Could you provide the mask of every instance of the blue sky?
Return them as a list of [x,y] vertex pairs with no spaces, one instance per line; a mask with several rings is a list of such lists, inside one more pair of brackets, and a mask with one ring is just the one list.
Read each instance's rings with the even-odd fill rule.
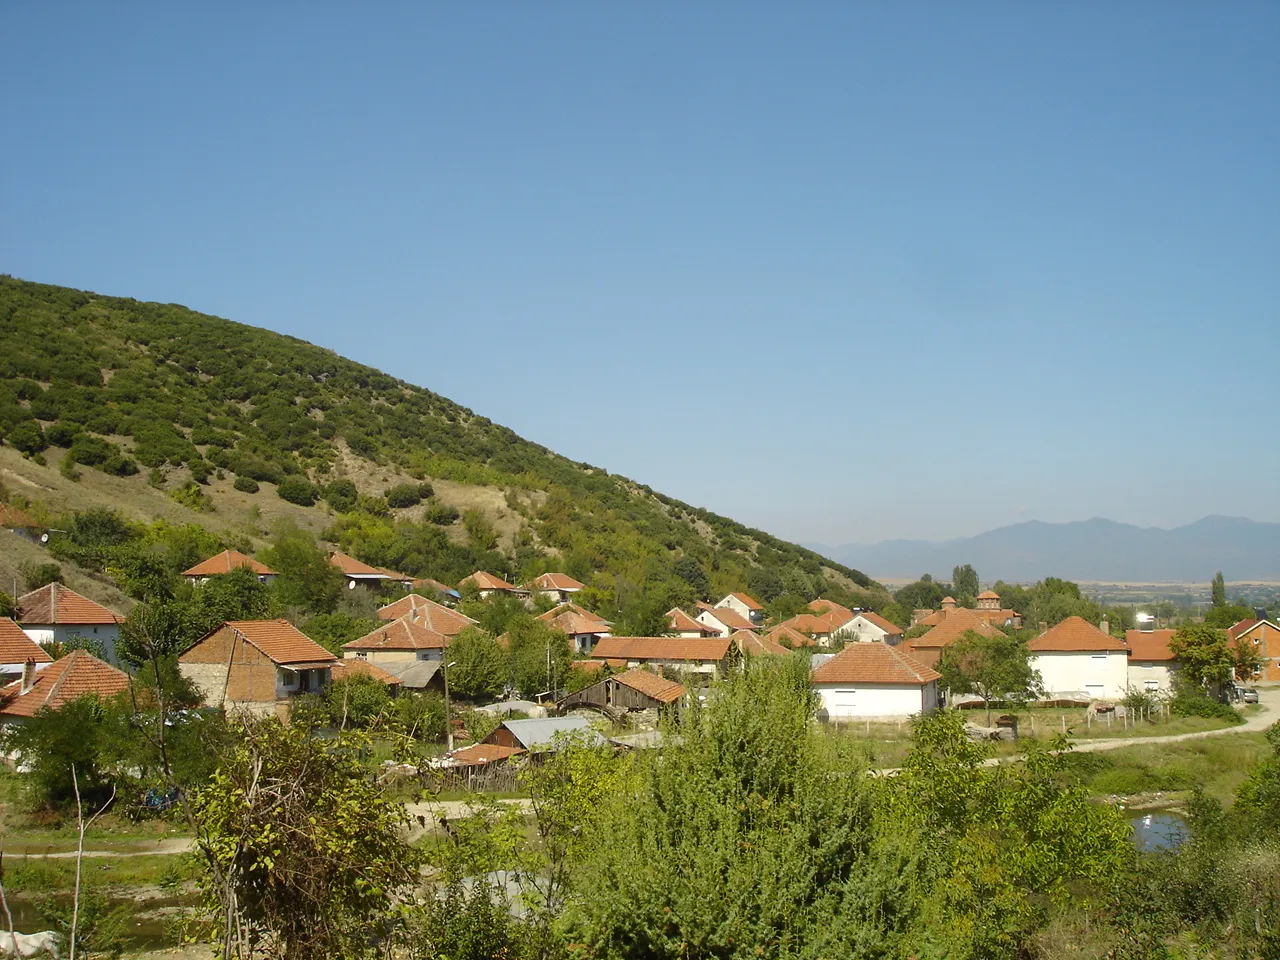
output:
[[8,113],[0,164],[0,270],[25,278],[168,302],[300,336],[439,392],[556,450],[793,539],[831,543],[961,536],[1018,520],[1110,519],[1168,527],[1217,512],[1280,521],[1276,359],[1280,336],[1280,5],[1135,2],[1120,4],[920,3],[694,4],[118,5],[8,4],[0,41],[0,80]]

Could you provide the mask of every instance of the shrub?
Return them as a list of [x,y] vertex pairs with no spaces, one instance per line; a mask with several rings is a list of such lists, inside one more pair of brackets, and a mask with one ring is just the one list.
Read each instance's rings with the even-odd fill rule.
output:
[[79,423],[67,421],[61,421],[51,425],[45,432],[45,438],[52,445],[63,448],[69,448],[77,437],[84,431]]
[[297,505],[308,507],[314,505],[316,493],[315,485],[304,477],[292,476],[282,480],[277,488],[277,493],[280,498]]
[[356,505],[359,496],[359,492],[354,483],[348,479],[337,479],[326,485],[323,489],[323,498],[336,513],[345,513],[351,511]]
[[411,507],[420,503],[422,499],[419,484],[411,483],[403,483],[394,486],[385,491],[383,495],[389,508],[400,509]]
[[20,565],[19,569],[28,591],[36,590],[53,582],[65,583],[60,566],[54,563],[25,563]]
[[45,436],[38,423],[32,419],[18,424],[8,433],[6,439],[9,444],[24,454],[33,455],[43,450],[48,446]]
[[247,476],[237,476],[233,483],[233,488],[238,491],[252,494],[258,492],[260,488],[258,482]]
[[213,508],[213,503],[196,482],[190,481],[180,487],[175,489],[168,494],[170,498],[182,505],[199,512],[211,512]]
[[70,454],[74,461],[89,466],[99,466],[103,464],[111,457],[113,450],[113,445],[100,437],[87,434],[82,434],[75,439],[70,448]]
[[1186,717],[1198,717],[1221,720],[1233,724],[1239,724],[1244,722],[1243,718],[1236,710],[1229,706],[1202,695],[1182,695],[1174,698],[1170,704],[1171,715]]

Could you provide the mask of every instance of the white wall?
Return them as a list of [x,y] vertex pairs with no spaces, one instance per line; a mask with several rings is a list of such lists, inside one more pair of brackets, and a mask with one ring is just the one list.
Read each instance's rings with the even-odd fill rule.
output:
[[75,637],[86,637],[97,641],[103,648],[107,662],[117,666],[116,646],[119,635],[119,627],[113,624],[96,626],[88,625],[57,625],[22,626],[23,632],[38,645],[53,642],[64,643]]
[[[1172,691],[1173,678],[1176,672],[1176,667],[1172,661],[1139,661],[1131,659],[1127,669],[1128,685],[1137,691],[1157,691],[1168,693]],[[1148,682],[1154,682],[1156,687],[1149,687]]]
[[726,626],[722,624],[708,611],[702,610],[695,619],[700,623],[706,625],[710,628],[717,631],[717,636],[725,637],[729,636],[731,632]]
[[1093,699],[1112,700],[1122,698],[1129,683],[1128,672],[1128,654],[1123,651],[1098,652],[1083,651],[1079,652],[1046,652],[1034,654],[1031,659],[1032,668],[1040,672],[1046,694],[1084,693]]
[[883,642],[888,633],[884,629],[858,615],[849,622],[837,630],[835,635],[862,642]]
[[937,691],[935,681],[920,686],[900,684],[855,684],[851,683],[829,684],[814,684],[820,699],[820,707],[831,720],[851,718],[902,718],[915,714],[932,712],[937,707]]
[[719,608],[727,608],[732,610],[748,621],[754,623],[758,623],[762,619],[762,615],[760,611],[754,611],[743,602],[730,594],[714,605]]

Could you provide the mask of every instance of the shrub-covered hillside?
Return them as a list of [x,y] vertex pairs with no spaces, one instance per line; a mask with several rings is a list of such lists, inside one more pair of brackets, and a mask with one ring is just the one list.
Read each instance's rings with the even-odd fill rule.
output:
[[[705,596],[727,589],[751,589],[767,600],[786,593],[807,596],[865,588],[881,593],[864,575],[793,544],[677,501],[599,468],[567,460],[446,399],[303,341],[170,305],[143,302],[0,277],[0,442],[72,479],[88,470],[128,478],[131,485],[160,489],[191,510],[195,523],[229,509],[222,492],[327,511],[325,536],[368,562],[453,582],[479,564],[511,579],[559,568],[607,592],[620,607],[628,595],[661,594],[664,583],[685,582]],[[433,495],[432,482],[486,489],[504,505],[505,526],[483,508],[459,510]],[[396,481],[379,486],[375,474]]]

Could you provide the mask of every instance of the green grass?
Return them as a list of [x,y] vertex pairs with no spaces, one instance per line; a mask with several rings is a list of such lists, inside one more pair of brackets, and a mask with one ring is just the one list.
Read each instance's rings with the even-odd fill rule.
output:
[[[132,888],[162,885],[187,879],[190,860],[183,855],[158,855],[122,858],[85,860],[83,867],[84,882],[111,888]],[[74,890],[75,860],[71,858],[53,860],[17,857],[7,853],[5,860],[5,888],[7,894],[44,893]]]

